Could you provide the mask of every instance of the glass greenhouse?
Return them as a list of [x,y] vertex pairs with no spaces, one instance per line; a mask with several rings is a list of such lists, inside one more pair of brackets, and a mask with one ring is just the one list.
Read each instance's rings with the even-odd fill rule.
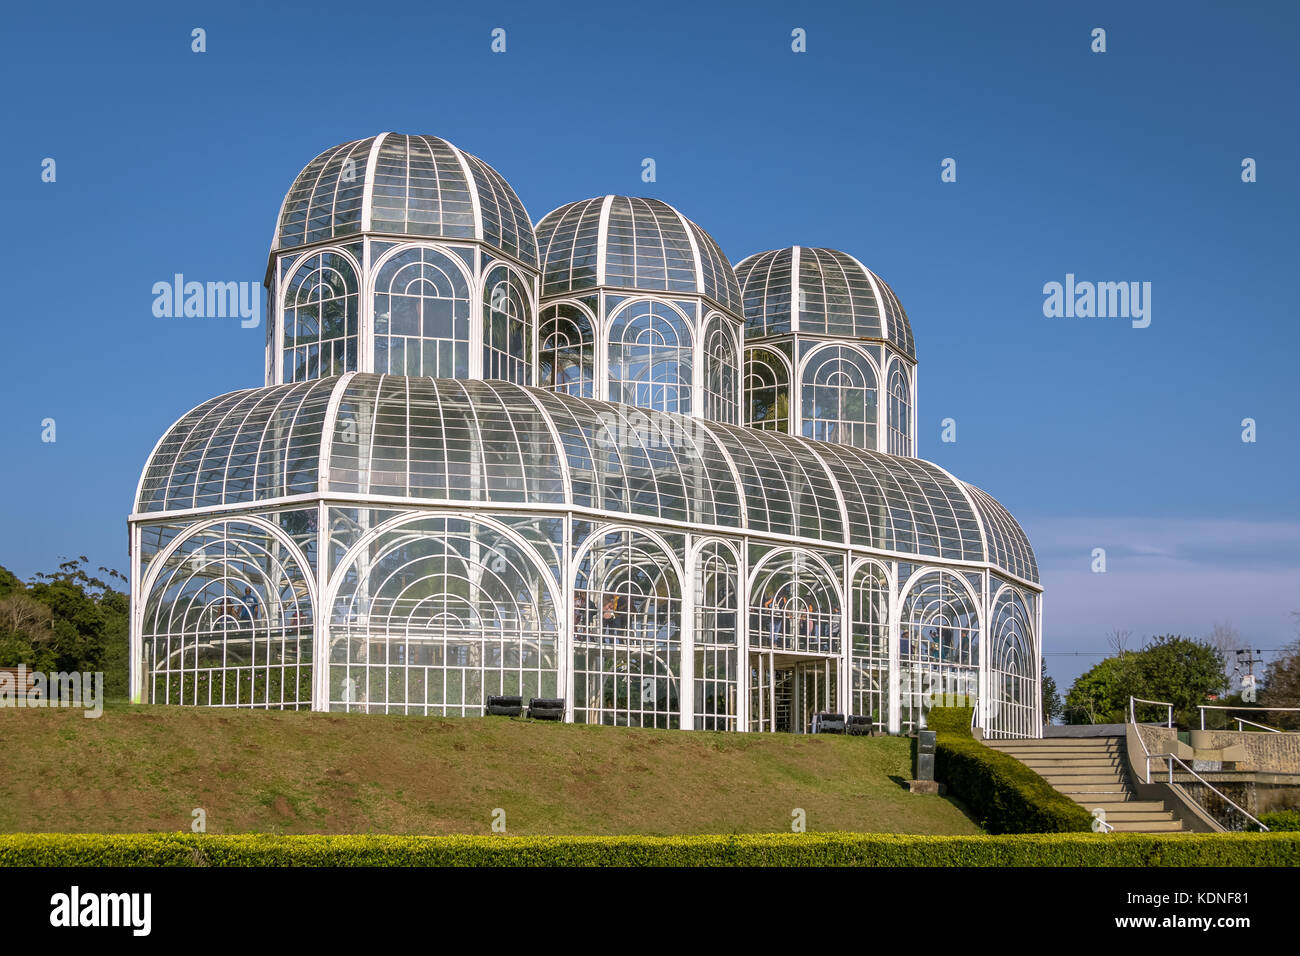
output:
[[854,259],[835,250],[794,247],[755,255],[733,268],[703,229],[660,200],[610,196],[563,205],[532,228],[519,200],[497,171],[437,137],[386,134],[331,149],[304,168],[283,203],[268,265],[267,385],[214,398],[180,418],[160,440],[143,471],[132,515],[132,697],[164,704],[480,716],[488,696],[561,697],[569,721],[668,728],[808,732],[818,712],[857,714],[882,733],[915,730],[940,694],[972,695],[988,735],[1038,736],[1041,594],[1034,554],[1019,524],[990,495],[913,456],[916,375],[911,326],[891,289]]

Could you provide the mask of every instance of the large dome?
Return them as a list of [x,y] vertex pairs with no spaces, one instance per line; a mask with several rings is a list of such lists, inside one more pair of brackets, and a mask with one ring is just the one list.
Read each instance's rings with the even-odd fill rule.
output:
[[209,400],[178,420],[156,445],[137,487],[136,512],[143,514],[221,507],[315,494],[357,495],[481,508],[489,506],[596,509],[640,519],[803,539],[829,547],[853,546],[897,554],[992,565],[1031,584],[1039,581],[1035,556],[1022,528],[1003,506],[986,493],[926,461],[575,397],[506,383],[349,373],[339,377],[234,392]]
[[[915,358],[913,337],[908,318],[892,289],[878,276],[853,257],[833,249],[795,246],[753,254],[735,266],[742,290],[747,337],[783,334],[794,332],[888,341],[910,358]],[[796,300],[799,304],[797,311],[791,307]]]
[[562,295],[603,286],[639,291],[701,293],[739,317],[741,295],[734,271],[713,237],[670,205],[658,199],[608,195],[563,205],[542,218],[536,229],[542,265],[542,297]]
[[385,133],[333,147],[313,159],[296,178],[281,207],[271,253],[364,232],[479,241],[535,269],[538,260],[536,242],[528,214],[513,189],[499,173],[482,160],[435,136]]

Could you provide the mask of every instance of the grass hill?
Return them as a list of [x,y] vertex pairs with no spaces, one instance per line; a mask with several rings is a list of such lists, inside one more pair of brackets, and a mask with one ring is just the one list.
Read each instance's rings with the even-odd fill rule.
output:
[[911,775],[909,742],[904,739],[666,731],[554,724],[495,718],[454,719],[141,707],[109,706],[99,719],[86,719],[79,710],[0,710],[0,832],[112,832],[189,831],[194,807],[205,809],[208,832],[449,834],[490,833],[493,810],[503,808],[510,834],[647,834],[789,832],[794,807],[805,810],[808,830],[968,835],[980,831],[956,803],[943,798],[910,794],[899,784]]

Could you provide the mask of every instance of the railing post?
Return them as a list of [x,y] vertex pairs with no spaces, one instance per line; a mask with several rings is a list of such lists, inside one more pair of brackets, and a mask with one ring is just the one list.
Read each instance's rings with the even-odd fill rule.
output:
[[1203,732],[1205,729],[1205,706],[1199,707],[1200,717],[1200,728]]
[[1167,728],[1172,730],[1173,726],[1172,719],[1173,715],[1172,710],[1172,704],[1167,704]]

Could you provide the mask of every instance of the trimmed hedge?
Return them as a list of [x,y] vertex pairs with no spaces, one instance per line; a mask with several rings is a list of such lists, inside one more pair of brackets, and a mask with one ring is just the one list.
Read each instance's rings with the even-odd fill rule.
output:
[[971,737],[971,725],[974,711],[974,707],[934,707],[927,713],[926,718],[927,729],[942,733],[951,733]]
[[1041,834],[1006,836],[934,836],[841,833],[678,836],[674,837],[342,836],[202,835],[178,833],[127,835],[32,834],[0,835],[0,866],[750,866],[1300,866],[1300,837],[1289,834]]
[[1300,832],[1300,811],[1287,809],[1260,814],[1258,819],[1273,832]]
[[994,834],[1091,832],[1092,816],[1078,804],[1055,789],[1041,776],[1014,758],[973,739],[970,732],[972,707],[943,708],[932,708],[927,717],[927,725],[936,731],[935,777],[947,785],[951,793],[962,801],[984,829]]

